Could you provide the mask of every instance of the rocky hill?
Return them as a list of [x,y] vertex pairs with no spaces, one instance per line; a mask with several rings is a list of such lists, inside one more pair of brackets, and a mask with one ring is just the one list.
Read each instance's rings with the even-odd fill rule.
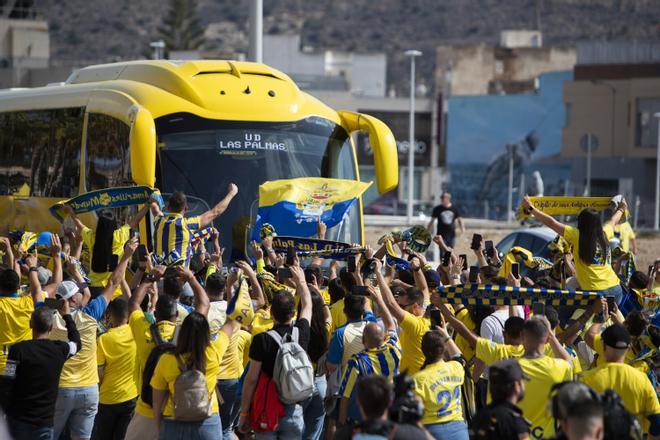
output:
[[[269,33],[301,32],[304,46],[356,51],[385,51],[388,55],[388,80],[399,87],[406,79],[406,65],[402,52],[410,48],[421,49],[425,54],[421,61],[421,72],[430,79],[434,63],[434,47],[443,43],[497,42],[499,31],[505,29],[533,29],[540,23],[545,44],[569,45],[584,39],[615,40],[647,40],[660,38],[660,0],[359,0],[264,0],[264,29]],[[51,28],[52,57],[55,61],[82,60],[93,62],[142,57],[149,52],[148,43],[158,38],[157,28],[169,4],[169,0],[40,0],[39,5]],[[198,0],[200,18],[206,30],[206,47],[224,52],[247,51],[248,0]]]

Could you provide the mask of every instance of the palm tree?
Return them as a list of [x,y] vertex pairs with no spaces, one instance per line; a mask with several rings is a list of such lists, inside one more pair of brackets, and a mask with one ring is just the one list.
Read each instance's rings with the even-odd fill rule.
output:
[[162,21],[162,25],[158,27],[158,32],[160,36],[166,44],[166,51],[175,50],[194,50],[199,48],[204,42],[204,30],[200,23],[197,14],[197,0],[170,0],[168,9]]

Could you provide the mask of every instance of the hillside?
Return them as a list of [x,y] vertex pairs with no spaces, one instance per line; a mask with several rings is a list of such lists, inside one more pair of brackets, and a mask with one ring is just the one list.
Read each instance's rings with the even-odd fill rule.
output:
[[[434,47],[440,44],[497,41],[499,30],[506,29],[534,28],[536,24],[536,3],[541,1],[540,18],[545,44],[570,44],[587,39],[617,40],[630,39],[647,40],[660,38],[660,1],[654,0],[377,0],[264,0],[264,32],[279,33],[301,31],[305,46],[356,51],[386,51],[388,55],[388,80],[398,86],[406,80],[406,65],[401,51],[415,47],[425,52],[421,62],[421,72],[430,79],[434,63]],[[148,43],[158,38],[156,29],[169,1],[163,0],[41,0],[41,8],[50,25],[52,58],[57,62],[72,60],[105,61],[124,58],[137,58],[149,53]],[[248,0],[198,0],[200,17],[207,30],[207,48],[228,51],[246,51]]]

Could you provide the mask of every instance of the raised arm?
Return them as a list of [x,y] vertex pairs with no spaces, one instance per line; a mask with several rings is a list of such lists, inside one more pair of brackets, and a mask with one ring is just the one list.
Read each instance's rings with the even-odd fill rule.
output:
[[0,237],[0,249],[4,250],[3,262],[7,267],[12,268],[14,267],[14,256],[10,240],[6,237]]
[[529,196],[525,196],[522,203],[523,209],[543,224],[548,227],[561,236],[563,236],[565,228],[565,225],[552,217],[535,208],[530,201]]
[[252,288],[252,298],[254,301],[254,308],[257,309],[261,308],[265,306],[265,297],[258,279],[256,274],[252,267],[247,262],[243,261],[237,261],[236,265],[241,268],[248,279]]
[[38,264],[36,256],[32,255],[28,255],[25,260],[29,268],[28,275],[31,296],[35,305],[39,302],[43,301],[42,294],[41,295],[42,289],[38,279],[38,275],[36,269]]
[[[383,321],[384,326],[386,331],[392,330],[396,330],[396,324],[390,312],[383,299],[382,293],[379,289],[369,286],[369,290],[371,297],[378,306],[379,313]],[[380,272],[380,263],[379,261],[377,271]]]
[[141,283],[133,292],[128,302],[129,312],[130,313],[141,310],[140,306],[149,289],[163,276],[166,270],[165,266],[160,265],[153,268],[151,272],[148,275],[144,277]]
[[376,274],[378,285],[385,305],[391,314],[398,322],[402,321],[406,313],[398,304],[395,299],[389,287],[385,278],[379,269]]
[[472,348],[476,347],[478,336],[472,331],[461,321],[453,315],[447,306],[443,302],[439,301],[439,295],[433,295],[434,303],[438,308],[443,316],[446,322],[459,334],[465,339]]
[[123,254],[117,266],[112,273],[108,282],[101,294],[105,298],[107,303],[111,301],[114,293],[119,286],[121,286],[121,282],[125,279],[125,273],[129,262],[138,245],[138,239],[135,237],[131,237],[125,244]]
[[209,211],[207,211],[200,216],[200,228],[203,228],[210,224],[213,220],[225,212],[233,198],[235,197],[238,192],[238,188],[235,184],[231,183],[228,188],[228,191],[225,197]]
[[299,320],[304,319],[311,323],[312,309],[312,305],[310,293],[308,288],[302,268],[297,264],[290,266],[294,281],[296,285],[296,292],[300,299],[300,312],[298,318]]
[[130,218],[127,223],[132,229],[137,229],[141,220],[142,220],[151,208],[152,204],[156,202],[152,199],[148,199],[150,200],[136,213],[136,215]]
[[60,239],[57,234],[51,234],[51,244],[50,251],[53,262],[52,281],[50,284],[41,289],[46,292],[49,297],[54,297],[56,289],[61,283],[63,279],[63,268],[61,256],[62,254],[62,247]]
[[210,306],[210,301],[205,290],[197,280],[193,272],[188,268],[183,265],[178,265],[176,269],[177,276],[181,278],[184,282],[188,282],[194,294],[194,299],[195,311],[207,317]]
[[63,207],[65,211],[71,219],[73,222],[76,230],[75,232],[79,237],[82,231],[85,227],[84,223],[77,217],[77,215],[73,209],[70,205],[64,204]]
[[628,208],[627,202],[622,197],[622,199],[618,204],[616,209],[614,213],[610,219],[606,224],[609,224],[612,228],[612,229],[617,225]]
[[426,279],[424,275],[423,269],[426,264],[426,261],[422,254],[418,253],[414,253],[415,256],[410,262],[411,269],[413,269],[413,277],[415,282],[415,286],[423,292],[425,303],[429,303],[427,302],[430,301],[430,293]]

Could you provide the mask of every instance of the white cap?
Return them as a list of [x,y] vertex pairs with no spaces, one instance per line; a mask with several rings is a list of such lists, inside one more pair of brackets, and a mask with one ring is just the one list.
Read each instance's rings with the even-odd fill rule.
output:
[[56,296],[62,299],[66,300],[70,299],[74,295],[80,290],[78,286],[75,282],[67,280],[62,282],[57,288],[56,292]]

